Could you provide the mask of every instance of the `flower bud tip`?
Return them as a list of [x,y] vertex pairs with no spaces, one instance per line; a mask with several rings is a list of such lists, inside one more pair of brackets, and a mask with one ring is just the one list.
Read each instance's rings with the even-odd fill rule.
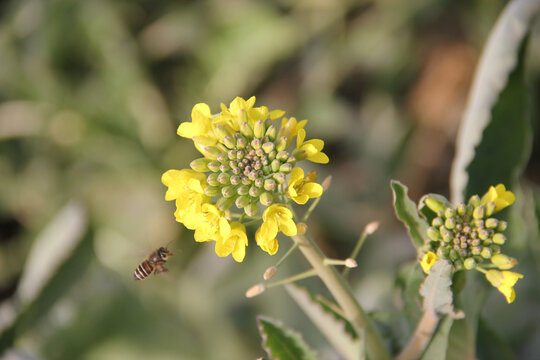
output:
[[259,295],[264,292],[265,288],[266,287],[262,284],[256,284],[247,290],[245,294],[247,298],[255,297],[255,296]]
[[346,259],[345,260],[345,266],[348,268],[354,268],[358,266],[357,262],[353,259],[352,258],[348,258]]
[[263,276],[264,280],[268,280],[274,276],[277,270],[277,268],[276,266],[272,266],[268,268],[267,268],[264,273]]
[[324,191],[326,191],[330,188],[332,180],[332,176],[330,175],[323,180],[322,185]]
[[300,235],[302,235],[306,233],[308,228],[307,224],[306,224],[302,222],[297,224],[297,230]]
[[370,235],[374,233],[379,228],[380,222],[378,221],[373,221],[369,223],[368,223],[365,228],[364,231],[367,235]]

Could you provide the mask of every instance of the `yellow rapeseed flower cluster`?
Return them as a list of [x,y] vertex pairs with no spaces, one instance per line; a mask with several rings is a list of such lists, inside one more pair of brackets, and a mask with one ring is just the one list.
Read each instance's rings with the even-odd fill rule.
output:
[[[179,136],[191,139],[202,157],[190,162],[191,169],[169,170],[162,175],[162,181],[168,188],[164,199],[176,202],[175,218],[189,229],[195,230],[194,237],[197,242],[215,241],[216,255],[223,257],[230,255],[238,262],[243,261],[248,240],[245,224],[261,222],[255,236],[256,242],[263,250],[272,255],[278,251],[277,235],[280,231],[288,236],[296,236],[297,230],[290,207],[293,201],[304,205],[308,200],[322,196],[322,186],[316,182],[316,173],[312,172],[304,176],[304,170],[297,166],[299,162],[306,160],[318,163],[328,163],[328,156],[322,152],[325,143],[319,139],[306,140],[306,120],[298,121],[294,118],[282,118],[285,112],[281,110],[270,111],[266,106],[255,107],[255,96],[247,100],[237,97],[227,106],[221,103],[221,112],[213,115],[208,104],[201,103],[194,106],[190,122],[185,122],[180,125],[177,132]],[[290,146],[296,136],[296,146],[290,150]],[[256,214],[264,207],[262,218]]]
[[515,200],[515,196],[512,192],[507,190],[503,184],[491,187],[481,199],[478,195],[472,196],[467,204],[460,204],[456,207],[444,203],[434,197],[428,197],[424,201],[427,206],[437,214],[427,232],[428,237],[432,241],[426,247],[424,254],[419,263],[426,274],[439,258],[450,261],[456,270],[469,270],[474,269],[485,274],[487,280],[504,295],[508,303],[514,302],[515,297],[514,284],[524,275],[507,270],[518,264],[516,260],[501,253],[501,247],[507,239],[503,233],[507,226],[506,222],[491,216],[495,213],[511,205]]

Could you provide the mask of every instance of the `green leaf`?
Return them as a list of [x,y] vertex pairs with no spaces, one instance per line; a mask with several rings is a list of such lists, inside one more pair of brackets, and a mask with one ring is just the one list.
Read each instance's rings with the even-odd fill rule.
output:
[[277,360],[315,360],[316,356],[298,333],[286,328],[283,324],[275,320],[265,316],[258,316],[257,319],[259,331],[263,340],[262,345],[270,359]]
[[446,355],[446,360],[476,360],[473,331],[469,323],[467,318],[463,319],[455,320],[452,325],[448,339],[448,349]]
[[286,284],[285,288],[289,294],[303,310],[329,342],[340,354],[345,359],[356,359],[365,358],[364,354],[363,343],[358,337],[352,326],[340,312],[336,305],[327,300],[321,296],[317,297],[312,294],[307,288],[294,284]]
[[481,316],[480,316],[477,337],[477,352],[478,358],[483,359],[515,360],[516,358],[507,342],[496,333],[487,323]]
[[492,109],[490,122],[483,132],[481,142],[476,146],[474,158],[466,168],[469,178],[465,191],[465,200],[475,194],[484,194],[490,186],[502,183],[509,186],[514,183],[524,164],[524,160],[529,156],[531,145],[531,126],[527,111],[528,107],[527,94],[524,78],[524,64],[526,39],[524,40],[519,51],[518,64],[509,77],[506,87],[500,94],[498,101]]
[[393,193],[393,204],[397,217],[404,223],[408,230],[414,245],[418,248],[429,242],[426,234],[428,226],[426,220],[420,217],[415,203],[411,200],[409,198],[407,194],[408,188],[397,180],[391,180],[391,186]]
[[452,275],[452,268],[448,261],[444,260],[438,260],[431,268],[429,274],[420,288],[420,295],[424,296],[423,307],[423,311],[430,311],[436,314],[453,314],[453,298],[451,288],[452,283],[451,279]]
[[402,292],[403,306],[403,310],[410,328],[412,332],[422,315],[421,303],[422,303],[419,291],[421,285],[425,278],[424,274],[418,262],[414,262],[406,265],[399,272],[396,281],[396,285],[400,287]]
[[448,348],[449,342],[449,333],[454,320],[451,316],[446,316],[440,323],[432,339],[420,360],[439,360],[444,359]]
[[504,9],[491,33],[479,62],[456,141],[456,152],[451,175],[450,183],[453,203],[461,202],[473,194],[483,194],[490,186],[501,182],[511,188],[524,163],[530,152],[530,125],[527,113],[526,91],[523,76],[525,46],[532,21],[540,10],[540,6],[537,2],[521,1],[511,1]]

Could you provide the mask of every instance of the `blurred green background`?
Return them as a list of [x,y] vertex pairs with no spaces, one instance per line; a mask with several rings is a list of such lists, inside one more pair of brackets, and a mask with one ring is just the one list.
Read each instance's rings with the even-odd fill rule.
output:
[[[479,0],[378,0],[247,1],[12,0],[0,2],[0,302],[1,347],[9,349],[8,359],[254,359],[264,355],[254,318],[259,313],[286,320],[287,326],[299,330],[322,359],[339,359],[283,289],[275,288],[258,297],[246,300],[244,290],[261,280],[264,269],[274,264],[292,243],[283,237],[279,253],[272,258],[257,248],[252,237],[244,263],[216,257],[211,244],[195,244],[192,233],[173,220],[174,204],[164,201],[165,188],[160,181],[161,174],[170,168],[184,169],[197,155],[191,141],[175,136],[178,123],[189,120],[192,106],[206,101],[215,113],[236,96],[257,96],[257,104],[285,110],[287,115],[308,120],[308,137],[323,138],[331,163],[315,168],[322,178],[330,173],[334,180],[308,224],[321,247],[332,257],[347,257],[366,222],[381,220],[381,229],[369,239],[351,276],[353,289],[368,311],[392,312],[400,308],[394,292],[394,277],[401,266],[414,260],[415,252],[401,224],[395,218],[391,205],[390,178],[396,178],[408,185],[413,200],[430,191],[447,195],[455,136],[477,59],[505,1]],[[538,262],[540,251],[537,238],[519,240],[510,253],[518,258],[527,277],[517,285],[517,301],[510,306],[493,290],[484,313],[492,326],[524,360],[540,353]],[[154,248],[168,245],[176,255],[168,262],[169,273],[135,283],[132,271]],[[540,44],[534,30],[528,54],[528,81],[534,101],[539,84]],[[524,180],[534,185],[540,181],[539,145],[535,142]],[[277,279],[307,269],[307,263],[297,253],[280,268]],[[308,281],[313,287],[325,292],[318,281]]]

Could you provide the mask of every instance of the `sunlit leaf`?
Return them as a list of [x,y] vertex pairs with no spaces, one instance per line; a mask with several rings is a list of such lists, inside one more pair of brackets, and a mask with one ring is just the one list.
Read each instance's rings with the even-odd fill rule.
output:
[[258,316],[257,319],[259,331],[263,340],[262,345],[271,360],[316,360],[316,355],[312,352],[299,334],[287,328],[279,322],[266,316]]
[[323,302],[320,297],[316,297],[306,288],[292,284],[286,284],[285,289],[317,327],[326,338],[341,355],[345,359],[359,359],[362,353],[363,355],[362,342],[357,336],[350,323],[337,311],[331,306],[329,300]]
[[422,246],[425,243],[429,242],[426,233],[428,226],[427,221],[419,216],[416,205],[412,200],[410,200],[407,194],[408,188],[397,180],[391,180],[391,186],[393,193],[393,202],[395,211],[398,218],[404,223],[408,230],[414,245],[418,247]]

